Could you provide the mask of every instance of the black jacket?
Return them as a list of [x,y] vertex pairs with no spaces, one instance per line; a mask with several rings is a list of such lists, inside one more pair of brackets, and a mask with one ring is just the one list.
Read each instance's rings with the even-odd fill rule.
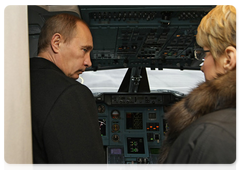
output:
[[93,95],[87,87],[68,77],[53,63],[43,58],[32,58],[30,62],[31,90],[32,127],[33,143],[33,163],[105,163],[104,153],[102,141],[100,134],[98,122],[97,110]]
[[163,142],[163,145],[160,150],[160,155],[159,162],[162,163],[233,163],[236,158],[236,70],[233,70],[223,75],[219,75],[218,78],[199,84],[197,88],[193,89],[190,93],[179,102],[173,105],[165,115],[165,118],[168,123],[169,129]]
[[194,123],[189,126],[186,130],[181,133],[174,143],[171,148],[167,159],[164,165],[163,170],[239,170],[240,166],[240,160],[239,162],[240,154],[240,109],[226,109],[209,114],[204,116],[200,118]]

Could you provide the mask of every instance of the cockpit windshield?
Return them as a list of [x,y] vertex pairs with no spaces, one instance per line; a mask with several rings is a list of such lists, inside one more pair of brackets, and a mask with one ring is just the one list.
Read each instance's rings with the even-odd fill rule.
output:
[[[204,74],[199,70],[183,70],[183,71],[176,69],[153,70],[146,68],[151,93],[152,92],[158,92],[166,90],[170,90],[180,92],[185,94],[185,95],[189,93],[193,88],[197,86],[199,83],[204,81]],[[85,85],[90,88],[93,93],[110,92],[117,92],[122,81],[127,71],[127,67],[126,69],[101,70],[95,71],[87,71],[83,73],[77,81],[81,82]]]

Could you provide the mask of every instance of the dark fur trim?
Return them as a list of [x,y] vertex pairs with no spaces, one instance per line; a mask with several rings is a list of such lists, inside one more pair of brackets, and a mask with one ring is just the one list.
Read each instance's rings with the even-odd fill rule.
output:
[[163,142],[163,145],[160,151],[159,163],[163,163],[166,159],[170,148],[173,143],[177,138],[182,131],[184,129],[193,122],[200,117],[206,114],[219,110],[233,107],[232,108],[236,107],[236,69],[223,75],[219,75],[218,78],[202,83],[196,88],[187,96],[173,106],[165,115],[167,121],[170,128],[167,133]]

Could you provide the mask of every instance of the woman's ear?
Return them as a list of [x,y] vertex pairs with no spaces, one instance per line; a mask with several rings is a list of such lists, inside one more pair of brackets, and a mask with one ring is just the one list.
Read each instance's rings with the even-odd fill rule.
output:
[[57,33],[56,33],[52,36],[51,43],[51,47],[54,53],[58,53],[59,49],[59,46],[62,38],[61,34]]
[[226,57],[224,63],[224,69],[227,71],[232,70],[236,68],[236,48],[232,46],[228,46],[225,50],[225,55]]

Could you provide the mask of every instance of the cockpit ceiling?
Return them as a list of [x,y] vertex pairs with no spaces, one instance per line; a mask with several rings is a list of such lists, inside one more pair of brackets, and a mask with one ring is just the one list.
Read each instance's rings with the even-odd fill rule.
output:
[[165,3],[170,4],[176,3],[181,4],[189,4],[189,2],[193,4],[193,3],[197,3],[201,4],[202,3],[215,4],[220,1],[218,0],[182,0],[38,0],[41,1],[48,1],[46,2],[50,5],[68,4],[93,4],[91,5],[98,4],[118,4],[122,3],[125,4],[129,4],[133,3],[138,4],[144,3],[145,4],[167,4]]
[[[48,8],[55,6],[59,6],[71,4],[76,5],[79,9],[80,16],[89,26],[93,36],[94,48],[91,53],[92,67],[88,70],[97,70],[121,68],[147,67],[153,69],[171,68],[185,70],[183,69],[199,70],[202,61],[197,61],[194,57],[194,51],[196,44],[196,40],[197,28],[202,19],[220,0],[161,0],[104,0],[37,0],[48,4]],[[35,39],[37,41],[37,35],[33,35]]]

